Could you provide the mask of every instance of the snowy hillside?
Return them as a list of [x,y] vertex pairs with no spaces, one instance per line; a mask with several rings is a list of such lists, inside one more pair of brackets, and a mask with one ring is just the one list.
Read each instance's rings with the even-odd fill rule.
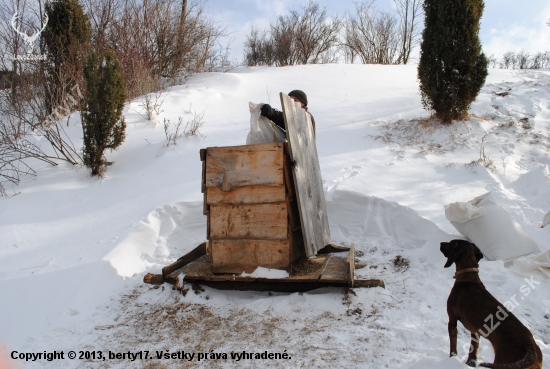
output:
[[[7,360],[23,368],[75,368],[286,367],[325,367],[432,369],[466,368],[464,347],[470,335],[459,323],[459,360],[449,359],[446,304],[453,282],[454,267],[444,270],[445,259],[439,250],[439,242],[457,238],[458,233],[446,219],[443,206],[451,202],[465,201],[489,191],[544,251],[550,250],[550,227],[537,227],[550,208],[550,71],[523,71],[491,70],[486,84],[472,108],[470,120],[443,127],[432,124],[421,106],[415,66],[311,65],[282,68],[241,68],[226,74],[211,73],[192,76],[185,85],[171,88],[154,123],[141,117],[138,99],[126,107],[127,139],[118,151],[107,155],[115,164],[108,169],[104,179],[91,178],[84,167],[36,165],[38,176],[17,186],[18,196],[0,200],[0,337],[6,354],[61,351],[150,352],[154,359],[37,361]],[[244,144],[249,128],[248,102],[264,102],[280,109],[278,93],[298,89],[305,90],[316,125],[318,150],[333,241],[337,244],[355,243],[357,262],[368,266],[356,271],[359,277],[385,279],[386,289],[357,289],[348,294],[339,289],[322,289],[299,294],[223,291],[207,288],[184,296],[167,284],[159,288],[141,283],[146,272],[156,273],[205,239],[206,218],[202,213],[200,148]],[[550,369],[550,280],[537,273],[533,278],[541,283],[512,311],[529,327],[546,358],[544,369]],[[491,293],[502,302],[518,294],[525,278],[497,262],[481,259],[479,276]],[[156,359],[156,352],[211,353],[252,352],[286,352],[287,360],[215,359],[187,362],[177,359]],[[187,121],[204,111],[203,137],[181,138],[176,145],[166,147],[163,119]],[[67,129],[80,146],[82,131],[75,113]],[[480,360],[493,361],[493,351],[487,340],[481,340]]]

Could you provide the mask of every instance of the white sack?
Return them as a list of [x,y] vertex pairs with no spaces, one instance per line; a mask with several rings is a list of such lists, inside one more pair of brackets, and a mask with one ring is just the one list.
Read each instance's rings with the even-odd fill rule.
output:
[[286,142],[286,134],[282,129],[265,117],[261,115],[260,109],[265,104],[261,103],[258,104],[249,102],[249,108],[251,116],[250,119],[250,131],[247,137],[246,142],[247,145],[252,144],[275,142]]
[[454,222],[463,223],[471,219],[477,218],[485,214],[484,208],[476,206],[470,202],[456,202],[445,206],[445,214],[448,220]]
[[543,228],[549,224],[550,224],[550,212],[548,212],[543,218],[543,219],[540,225],[540,228]]
[[549,251],[536,255],[531,255],[517,259],[513,261],[513,269],[517,272],[524,275],[529,276],[535,274],[536,272],[540,272],[547,277],[550,278],[550,251]]
[[[523,230],[518,222],[514,220],[508,212],[497,204],[490,193],[477,197],[465,203],[455,203],[444,206],[447,218],[460,233],[476,244],[488,260],[502,260],[507,261],[536,252],[540,252],[539,248],[529,235]],[[480,215],[483,209],[484,214]]]

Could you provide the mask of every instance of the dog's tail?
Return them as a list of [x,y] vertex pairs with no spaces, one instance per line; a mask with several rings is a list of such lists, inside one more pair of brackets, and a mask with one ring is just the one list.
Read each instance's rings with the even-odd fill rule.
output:
[[537,359],[537,355],[533,345],[529,345],[526,350],[526,353],[524,357],[518,361],[508,364],[498,364],[484,363],[480,363],[479,366],[484,367],[498,369],[524,369],[528,368],[534,364]]

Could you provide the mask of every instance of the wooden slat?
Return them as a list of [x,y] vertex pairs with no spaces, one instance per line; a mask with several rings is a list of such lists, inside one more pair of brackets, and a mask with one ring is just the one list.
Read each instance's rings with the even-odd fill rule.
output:
[[179,258],[176,262],[163,268],[162,274],[165,279],[169,274],[182,267],[193,261],[206,254],[206,243],[202,243],[194,249],[188,253]]
[[209,240],[210,240],[210,211],[208,211],[206,215],[207,219],[206,235],[206,239]]
[[290,266],[289,259],[290,248],[288,240],[213,240],[211,245],[213,266],[213,273],[240,273],[244,272],[251,273],[259,266],[277,269],[288,269]]
[[299,209],[302,230],[304,237],[306,255],[310,257],[316,254],[318,250],[330,243],[330,233],[319,163],[311,121],[309,114],[285,94],[281,92],[280,96],[283,109],[292,165],[293,174]]
[[202,174],[201,187],[201,191],[203,194],[206,190],[206,161],[202,161]]
[[294,184],[292,172],[292,166],[290,161],[290,157],[287,155],[285,155],[284,162],[284,168],[285,184],[287,191],[288,196],[294,200],[296,196],[294,188]]
[[287,229],[288,221],[287,208],[286,203],[280,203],[278,204],[242,205],[214,206],[210,206],[209,216],[210,240],[219,239],[268,239],[273,240],[288,239],[288,234]]
[[284,186],[283,169],[283,143],[269,143],[265,144],[225,147],[212,147],[207,149],[206,154],[206,172],[205,179],[206,187],[216,187],[225,191],[229,191],[237,187],[259,185]]
[[207,192],[205,192],[203,196],[203,215],[207,215],[209,210],[209,207],[207,201]]
[[355,256],[354,243],[352,243],[350,247],[350,249],[346,263],[347,280],[348,280],[349,287],[353,288],[354,284],[355,262]]
[[322,273],[320,280],[323,281],[347,281],[346,265],[346,261],[344,258],[334,255],[329,255],[329,260]]
[[147,273],[144,277],[143,281],[146,283],[150,284],[159,285],[164,283],[164,278],[162,274],[155,274]]
[[301,229],[300,222],[298,207],[296,200],[292,201],[289,197],[286,198],[287,208],[289,209],[288,213],[289,217],[289,222],[293,232]]
[[371,288],[378,287],[385,288],[385,283],[383,280],[373,279],[369,279],[367,280],[354,280],[354,288]]
[[[289,210],[289,220],[293,231],[301,230],[300,216],[296,197],[296,193],[294,189],[294,183],[291,164],[289,155],[285,154],[284,167],[285,183],[287,194],[287,206]],[[285,143],[285,152],[286,154],[288,150],[288,143]],[[303,248],[303,241],[302,246]]]
[[289,224],[289,230],[291,245],[291,263],[298,259],[305,257],[305,253],[303,237],[301,229],[293,230]]
[[211,187],[207,188],[206,196],[208,205],[235,204],[258,204],[279,203],[285,201],[285,186],[247,186],[245,187],[239,187],[235,188],[230,191],[223,191],[215,187]]

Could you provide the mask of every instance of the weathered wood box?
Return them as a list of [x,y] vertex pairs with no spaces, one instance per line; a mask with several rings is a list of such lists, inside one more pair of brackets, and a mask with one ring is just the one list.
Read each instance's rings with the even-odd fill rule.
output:
[[269,268],[290,270],[292,262],[305,254],[303,236],[300,224],[300,219],[287,143],[268,143],[252,145],[227,147],[212,147],[201,150],[201,158],[203,166],[202,183],[202,191],[204,195],[204,213],[207,217],[207,225],[208,253],[211,259],[214,273],[250,273],[260,266]]

